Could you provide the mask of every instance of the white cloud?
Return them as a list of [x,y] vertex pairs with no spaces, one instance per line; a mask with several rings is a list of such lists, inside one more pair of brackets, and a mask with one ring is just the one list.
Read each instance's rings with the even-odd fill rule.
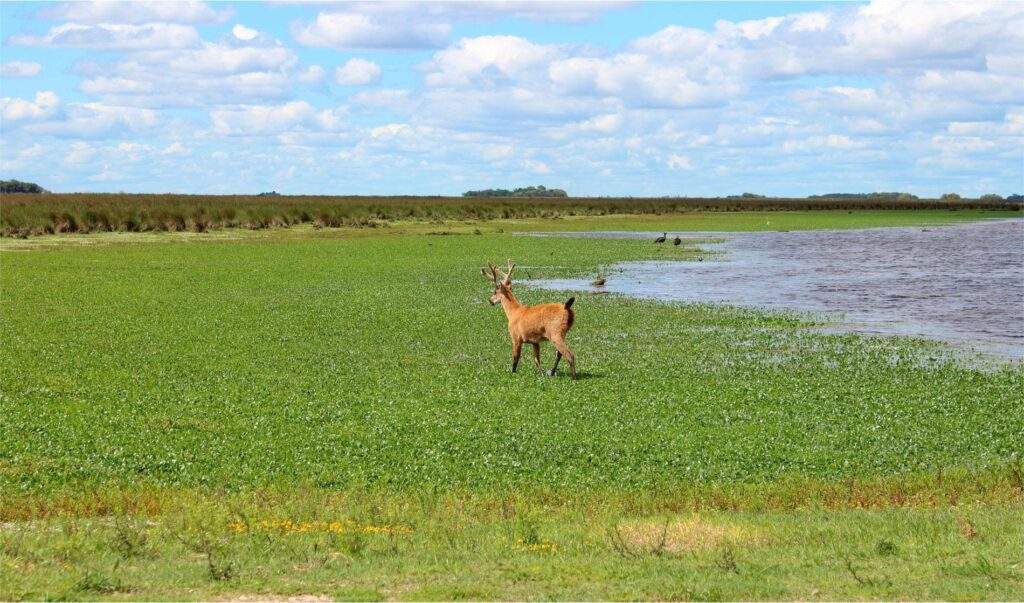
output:
[[[437,18],[444,18],[456,21],[480,21],[501,18],[515,18],[546,22],[581,23],[591,21],[609,11],[629,6],[629,2],[613,1],[557,1],[549,0],[542,2],[530,0],[506,0],[494,2],[459,2],[439,3],[422,7],[422,11]],[[418,8],[413,4],[412,9]]]
[[514,146],[510,144],[492,144],[484,147],[481,151],[481,156],[488,161],[496,161],[511,158],[514,154]]
[[432,48],[442,46],[451,31],[451,26],[443,23],[418,23],[414,21],[383,21],[366,14],[338,12],[321,12],[312,23],[296,23],[292,29],[292,34],[299,43],[307,46],[326,47],[343,50],[352,49],[373,49],[390,48],[401,49]]
[[38,134],[46,134],[60,137],[79,138],[96,138],[120,134],[145,132],[155,127],[158,122],[157,112],[150,110],[131,107],[107,105],[100,103],[77,103],[68,105],[59,117],[27,125],[26,130]]
[[12,61],[0,63],[0,76],[5,77],[33,77],[37,75],[41,72],[42,68],[41,64],[34,62]]
[[782,147],[783,152],[809,152],[816,151],[820,149],[838,149],[843,150],[864,147],[866,145],[862,142],[854,141],[848,136],[840,134],[830,134],[826,135],[813,136],[800,140],[790,140],[785,142]]
[[144,144],[133,142],[122,142],[117,145],[115,153],[126,161],[136,162],[142,159],[144,154],[150,150],[149,146]]
[[52,117],[57,111],[60,103],[58,95],[51,91],[41,91],[36,93],[34,100],[29,100],[8,97],[0,98],[0,114],[5,122],[36,121]]
[[284,132],[305,130],[320,131],[338,131],[343,125],[344,111],[340,109],[318,111],[306,101],[294,101],[279,105],[253,105],[212,110],[210,115],[214,133],[225,135],[258,135],[279,134]]
[[187,156],[191,154],[191,151],[183,144],[179,141],[175,141],[166,147],[161,151],[161,155],[170,156]]
[[249,41],[254,39],[260,34],[257,30],[249,28],[241,24],[236,24],[232,29],[232,34],[238,39],[244,41]]
[[375,139],[383,139],[410,136],[414,134],[414,129],[407,124],[401,123],[392,123],[370,129],[370,136]]
[[712,35],[700,29],[672,25],[664,28],[651,35],[634,40],[630,45],[634,51],[653,56],[661,56],[677,58],[695,57],[705,52],[712,41]]
[[62,2],[55,7],[43,11],[43,16],[50,19],[86,23],[133,23],[166,22],[194,24],[223,21],[230,15],[230,11],[215,11],[205,3],[194,1],[157,1],[145,2],[123,1],[101,1],[79,2]]
[[335,76],[336,82],[343,85],[351,86],[366,85],[378,81],[381,75],[381,70],[378,64],[371,61],[357,58],[351,58],[344,65],[340,66],[336,69]]
[[[911,82],[912,87],[917,90],[951,96],[959,96],[991,102],[1015,104],[1024,103],[1024,75],[1008,75],[958,70],[949,71],[927,70]],[[1024,53],[1019,61],[1024,64]]]
[[590,21],[611,10],[628,6],[627,2],[523,1],[512,1],[494,2],[357,2],[345,4],[343,9],[337,8],[319,13],[313,22],[298,22],[292,26],[292,34],[300,44],[341,49],[367,49],[390,48],[407,49],[438,48],[444,45],[450,34],[453,22],[481,22],[504,18],[515,18],[536,21],[579,23]]
[[308,83],[317,81],[323,77],[323,69],[315,66],[305,70],[298,69],[298,59],[293,50],[279,45],[237,46],[220,43],[203,43],[200,47],[183,50],[134,52],[110,65],[84,65],[79,68],[90,77],[81,83],[82,92],[97,95],[111,103],[148,106],[199,105],[251,102],[255,100],[284,98],[291,93],[293,82]]
[[569,94],[618,97],[632,106],[661,107],[694,107],[720,104],[730,96],[738,94],[742,88],[737,81],[723,78],[712,81],[695,77],[685,69],[666,63],[660,63],[643,54],[626,53],[603,59],[574,57],[552,63],[549,70],[550,79],[562,90]]
[[424,68],[427,72],[425,79],[426,83],[432,86],[465,86],[478,79],[485,78],[516,78],[535,68],[541,67],[557,55],[556,47],[535,44],[523,38],[514,36],[500,35],[461,39],[456,45],[435,53],[432,59]]
[[90,160],[96,153],[95,149],[89,144],[85,142],[75,142],[71,144],[69,152],[64,156],[64,163],[70,165],[75,165],[84,163]]
[[300,82],[305,83],[316,83],[322,81],[325,75],[325,71],[320,65],[312,65],[307,68],[296,75],[296,79]]
[[20,170],[33,165],[38,165],[41,159],[45,159],[50,149],[39,143],[14,149],[13,153],[5,150],[1,154],[3,159],[0,162],[4,170]]
[[407,89],[378,89],[358,92],[350,97],[352,103],[368,108],[382,108],[404,112],[411,111],[415,106],[417,101],[413,96],[411,91]]
[[689,158],[685,156],[677,154],[671,154],[666,161],[666,165],[671,169],[676,170],[682,170],[687,171],[695,169]]
[[198,45],[200,41],[199,33],[191,26],[168,23],[151,23],[138,25],[114,23],[87,25],[75,23],[67,23],[51,28],[44,36],[16,35],[9,37],[10,44],[31,46],[84,48],[99,50],[130,50],[180,48],[186,48]]
[[524,167],[538,174],[548,174],[552,172],[548,165],[541,161],[530,159],[526,159],[523,163]]

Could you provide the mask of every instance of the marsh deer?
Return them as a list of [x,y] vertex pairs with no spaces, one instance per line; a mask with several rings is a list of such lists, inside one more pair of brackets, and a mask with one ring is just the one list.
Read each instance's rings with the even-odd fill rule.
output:
[[495,289],[489,300],[492,305],[500,303],[508,321],[508,330],[513,344],[513,355],[512,372],[516,372],[523,343],[532,343],[537,369],[541,369],[540,344],[544,339],[550,341],[557,350],[554,366],[548,374],[554,376],[559,362],[563,355],[570,364],[572,379],[576,380],[576,367],[574,355],[565,343],[565,336],[574,323],[574,312],[571,308],[576,298],[571,297],[564,303],[549,303],[530,306],[521,304],[514,295],[511,288],[511,275],[516,265],[509,261],[507,272],[501,275],[501,270],[495,265],[488,263],[488,268],[482,268],[481,273],[493,283]]

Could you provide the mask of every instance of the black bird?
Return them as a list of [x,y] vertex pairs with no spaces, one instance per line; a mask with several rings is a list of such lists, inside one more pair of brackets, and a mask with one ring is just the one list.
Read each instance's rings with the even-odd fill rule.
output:
[[680,237],[676,236],[673,240],[673,245],[675,246],[680,246],[682,241],[681,241]]
[[660,237],[656,238],[654,242],[657,243],[664,243],[666,240],[667,233],[662,233],[664,234]]

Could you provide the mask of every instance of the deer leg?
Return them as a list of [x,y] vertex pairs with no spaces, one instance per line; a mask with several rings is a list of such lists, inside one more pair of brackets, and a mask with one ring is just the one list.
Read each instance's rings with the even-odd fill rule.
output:
[[541,360],[540,344],[538,343],[534,343],[533,346],[535,358],[535,364],[537,369],[542,369]]
[[[562,339],[557,341],[552,341],[553,344],[557,349],[560,355],[565,356],[570,365],[572,379],[576,380],[576,364],[574,355]],[[556,367],[557,365],[558,356],[556,356]]]
[[549,376],[556,376],[557,367],[562,356],[562,352],[556,351],[556,355],[555,360],[553,367],[548,373]]
[[515,373],[520,359],[521,354],[522,342],[520,341],[514,341],[513,344],[513,355],[512,372]]

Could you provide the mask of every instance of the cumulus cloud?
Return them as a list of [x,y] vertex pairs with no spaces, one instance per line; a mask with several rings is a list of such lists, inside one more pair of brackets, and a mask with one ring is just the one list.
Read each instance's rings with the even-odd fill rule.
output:
[[466,86],[482,78],[517,78],[555,58],[558,50],[553,46],[535,44],[523,38],[515,36],[481,36],[474,38],[464,38],[452,47],[437,52],[424,68],[427,72],[425,79],[426,83],[433,86]]
[[484,146],[481,150],[481,156],[485,159],[491,161],[496,161],[511,158],[515,153],[513,144],[492,144]]
[[34,100],[5,97],[0,99],[0,114],[5,122],[39,121],[51,117],[57,112],[60,102],[58,96],[51,91],[36,92]]
[[249,41],[257,37],[260,34],[257,30],[249,28],[241,24],[236,24],[232,29],[232,34],[240,40]]
[[156,127],[159,120],[156,112],[152,110],[121,106],[108,105],[101,103],[69,103],[62,112],[52,118],[26,125],[25,130],[31,133],[70,138],[100,138],[108,136],[144,133]]
[[323,77],[322,68],[312,67],[304,70],[299,68],[298,59],[293,50],[279,45],[238,45],[205,42],[196,48],[174,51],[158,50],[134,52],[111,64],[82,64],[79,69],[87,78],[79,85],[83,92],[96,95],[113,102],[149,106],[206,106],[212,103],[236,103],[255,100],[281,98],[291,94],[291,82],[312,83]]
[[69,152],[64,156],[64,163],[70,165],[82,164],[92,159],[96,152],[94,148],[88,143],[79,141],[71,144]]
[[41,64],[34,62],[12,61],[0,63],[0,76],[5,77],[33,77],[37,75],[41,72],[42,68]]
[[64,2],[42,12],[42,16],[54,20],[62,20],[83,23],[133,23],[168,22],[194,24],[224,21],[230,14],[229,10],[217,11],[203,2],[186,0],[182,1],[139,2],[126,0],[120,1]]
[[670,154],[666,161],[666,165],[671,169],[676,170],[682,170],[687,171],[695,169],[689,158],[683,155],[675,154]]
[[417,99],[413,97],[412,91],[408,89],[379,89],[358,92],[349,98],[352,103],[367,109],[385,109],[402,112],[411,112],[417,104]]
[[608,11],[629,6],[624,2],[565,2],[504,1],[500,2],[444,2],[434,3],[376,2],[348,3],[343,8],[320,12],[312,22],[297,22],[291,30],[299,44],[340,49],[405,49],[438,48],[446,44],[455,22],[483,22],[507,18],[554,22],[581,23],[593,20]]
[[325,71],[320,65],[312,65],[299,72],[296,76],[297,81],[308,84],[322,81],[325,75]]
[[335,48],[340,50],[357,49],[401,49],[434,48],[443,45],[451,30],[451,26],[444,23],[419,23],[411,20],[404,22],[386,22],[370,15],[351,12],[321,12],[312,23],[296,23],[292,29],[292,34],[299,43],[308,46]]
[[161,151],[161,155],[169,156],[187,156],[191,154],[191,151],[183,144],[179,140],[168,145]]
[[551,169],[547,164],[541,161],[532,159],[526,159],[523,163],[524,167],[538,174],[551,174]]
[[278,105],[252,105],[212,110],[210,116],[214,132],[223,135],[265,135],[300,130],[315,130],[338,131],[343,126],[344,110],[340,109],[318,111],[306,101],[294,101]]
[[85,24],[67,23],[52,28],[43,36],[15,35],[10,37],[9,42],[14,45],[53,47],[69,47],[102,50],[132,50],[194,47],[200,43],[200,36],[193,26],[168,23],[131,24],[117,23]]
[[354,58],[347,61],[344,65],[340,66],[336,69],[335,76],[337,83],[349,86],[367,85],[379,80],[381,73],[380,66],[371,61],[357,58]]

